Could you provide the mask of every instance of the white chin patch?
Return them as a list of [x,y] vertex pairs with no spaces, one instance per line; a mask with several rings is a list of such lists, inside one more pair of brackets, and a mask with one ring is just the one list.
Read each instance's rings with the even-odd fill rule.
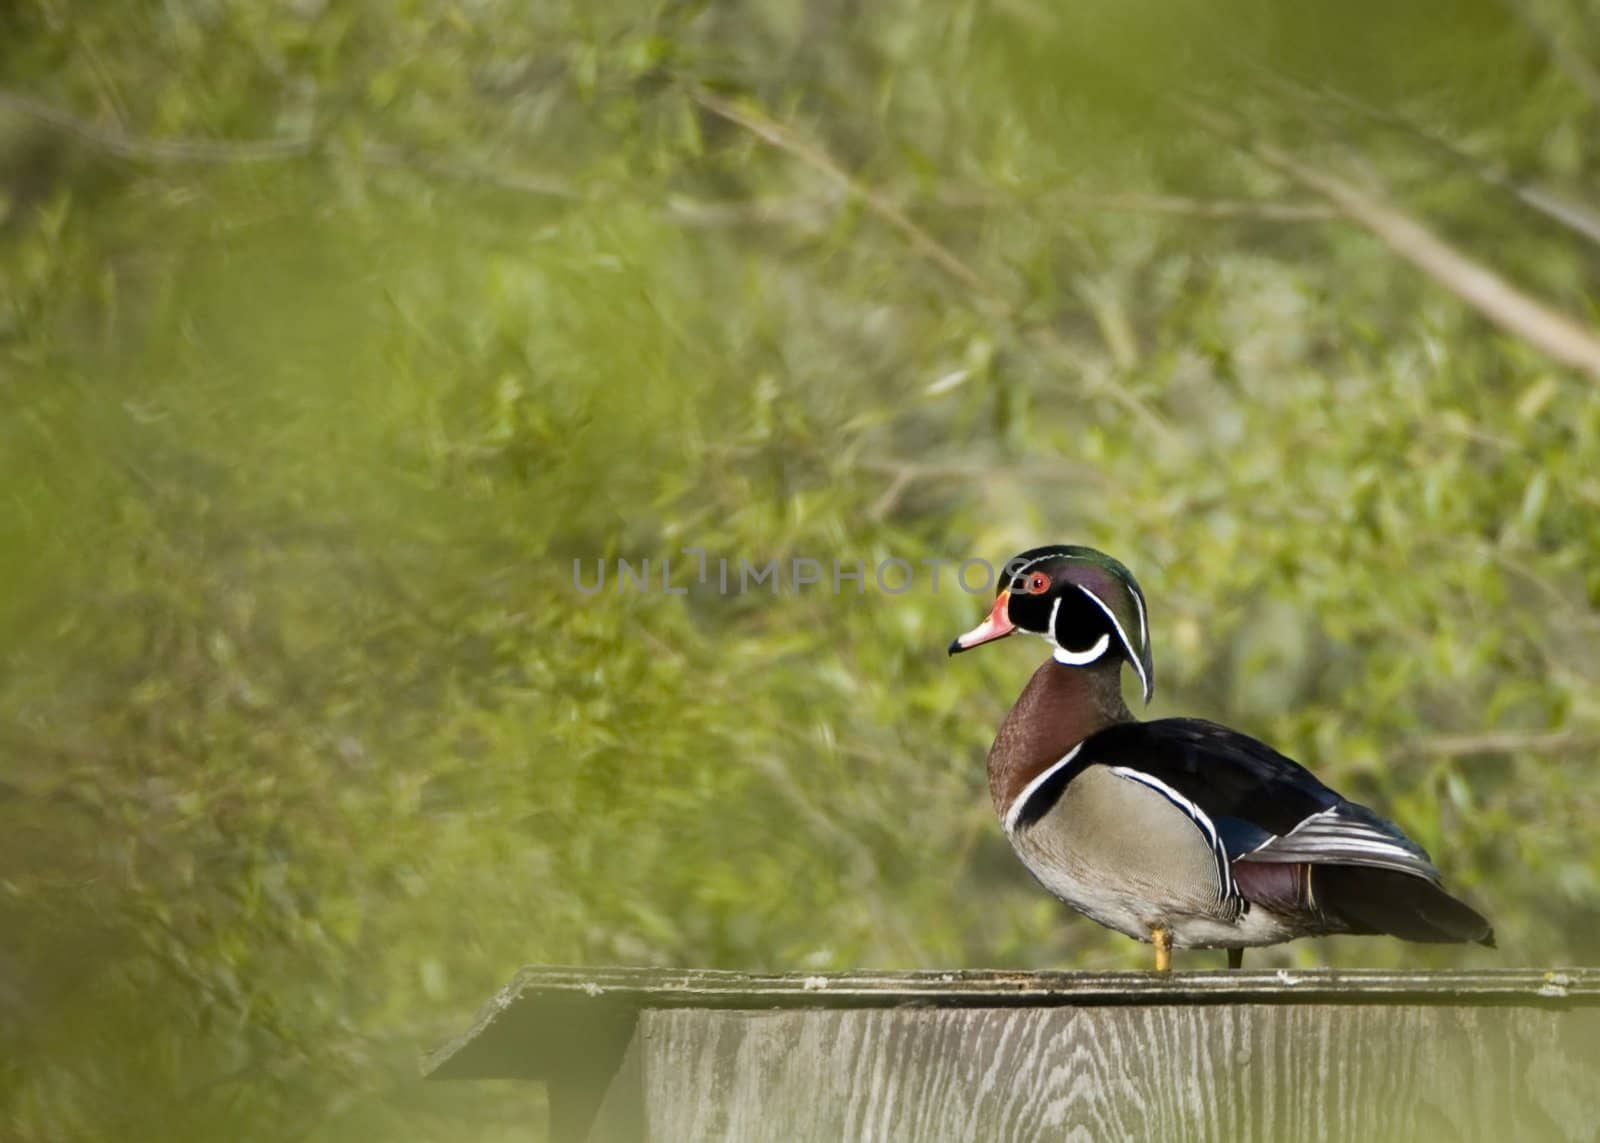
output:
[[1110,635],[1103,633],[1093,645],[1081,651],[1074,651],[1056,646],[1053,652],[1053,657],[1057,662],[1071,666],[1083,666],[1094,662],[1103,656],[1110,646]]

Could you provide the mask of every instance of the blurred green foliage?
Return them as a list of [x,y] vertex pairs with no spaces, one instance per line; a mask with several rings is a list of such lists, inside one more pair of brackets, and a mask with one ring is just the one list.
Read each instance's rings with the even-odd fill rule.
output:
[[1600,890],[1592,761],[1600,734],[1600,390],[1500,328],[1187,111],[1201,106],[1387,197],[1551,307],[1587,319],[1600,261],[1586,238],[1529,206],[1529,186],[1581,202],[1597,177],[1594,31],[1557,3],[1104,5],[1027,0],[587,3],[320,0],[113,4],[22,0],[0,10],[0,964],[0,1135],[13,1139],[479,1139],[530,1116],[528,1093],[419,1085],[414,1064],[524,962],[615,962],[793,969],[975,965],[1136,967],[1142,951],[1049,901],[1013,861],[986,802],[983,753],[1041,648],[1013,643],[948,664],[942,648],[985,604],[919,571],[916,589],[578,594],[571,561],[674,558],[685,545],[734,560],[990,558],[1055,539],[1095,543],[1129,563],[1152,599],[1162,714],[1203,713],[1260,734],[1406,825],[1500,929],[1499,953],[1343,938],[1253,954],[1255,964],[1500,965],[1588,960]]

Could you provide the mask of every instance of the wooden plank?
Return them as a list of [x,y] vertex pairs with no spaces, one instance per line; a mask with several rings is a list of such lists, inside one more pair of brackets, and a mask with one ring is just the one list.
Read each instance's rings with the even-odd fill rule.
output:
[[1403,1004],[1057,1007],[1046,1009],[837,1010],[748,1012],[670,1009],[645,1012],[638,1027],[648,1139],[702,1141],[1115,1139],[1345,1141],[1594,1139],[1600,1113],[1600,1010]]
[[589,1039],[604,1040],[619,1056],[634,1012],[648,1008],[758,1009],[763,1008],[878,1008],[911,1005],[959,1008],[1231,1004],[1477,1004],[1554,1007],[1600,1005],[1600,969],[1423,972],[1300,970],[1181,972],[1163,976],[1145,972],[1090,973],[1068,972],[1032,973],[991,971],[759,975],[702,970],[542,967],[525,969],[488,1004],[468,1031],[431,1054],[423,1068],[433,1078],[547,1078],[547,1063],[561,1064],[590,1051]]

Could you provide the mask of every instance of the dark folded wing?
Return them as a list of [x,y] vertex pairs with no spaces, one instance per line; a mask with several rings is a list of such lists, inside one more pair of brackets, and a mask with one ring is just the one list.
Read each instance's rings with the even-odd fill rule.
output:
[[1437,882],[1440,876],[1424,850],[1384,818],[1330,790],[1303,767],[1254,738],[1202,719],[1170,719],[1117,725],[1100,732],[1085,743],[1080,757],[1140,772],[1174,790],[1208,818],[1230,859],[1276,864],[1344,864],[1380,868],[1413,874]]

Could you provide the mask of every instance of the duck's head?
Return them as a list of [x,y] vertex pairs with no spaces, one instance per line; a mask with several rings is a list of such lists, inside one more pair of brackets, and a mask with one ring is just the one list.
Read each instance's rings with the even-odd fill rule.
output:
[[1105,662],[1110,657],[1129,661],[1138,675],[1146,703],[1154,693],[1154,671],[1144,595],[1133,576],[1122,563],[1096,550],[1082,546],[1054,545],[1027,550],[1008,561],[1000,573],[997,598],[987,619],[949,644],[950,655],[1020,632],[1041,636],[1051,643],[1056,661],[1077,668]]

